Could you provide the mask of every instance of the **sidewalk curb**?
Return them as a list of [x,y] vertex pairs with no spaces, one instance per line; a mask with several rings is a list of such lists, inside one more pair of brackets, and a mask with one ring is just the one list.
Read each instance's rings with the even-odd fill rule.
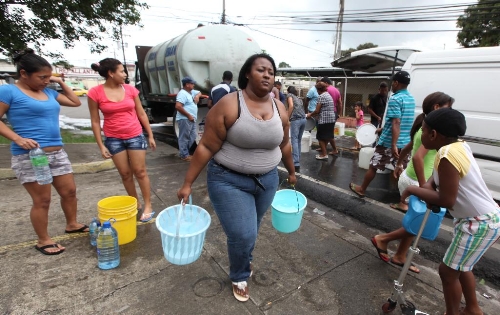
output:
[[[115,168],[114,162],[110,159],[109,160],[93,162],[83,163],[78,163],[72,164],[73,174],[81,174],[96,173],[108,170]],[[16,178],[15,173],[9,168],[0,168],[0,180],[8,179],[12,179]]]

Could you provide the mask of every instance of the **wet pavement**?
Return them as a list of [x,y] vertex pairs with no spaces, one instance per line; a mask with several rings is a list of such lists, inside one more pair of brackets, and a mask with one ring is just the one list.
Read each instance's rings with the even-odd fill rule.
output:
[[[325,162],[314,160],[315,150],[302,154],[303,166],[296,188],[309,198],[300,229],[290,234],[279,233],[272,227],[270,211],[265,216],[254,253],[254,275],[249,281],[251,300],[245,303],[237,302],[231,294],[225,236],[208,198],[204,171],[193,185],[194,203],[204,208],[211,214],[212,224],[207,232],[202,255],[196,262],[183,266],[172,265],[163,256],[161,238],[154,221],[137,225],[137,238],[131,243],[120,246],[122,264],[116,269],[104,271],[98,269],[95,249],[91,247],[86,234],[64,235],[64,219],[57,196],[54,192],[49,217],[49,233],[68,249],[59,256],[44,256],[34,250],[35,237],[29,218],[30,199],[16,179],[0,179],[2,197],[0,231],[0,262],[2,269],[0,276],[0,314],[214,314],[381,314],[381,306],[390,295],[394,281],[399,275],[400,268],[380,261],[369,239],[380,231],[399,227],[403,215],[368,197],[362,200],[352,195],[343,182],[362,178],[363,172],[355,169],[352,152],[345,151]],[[440,257],[450,238],[449,220],[443,226],[436,242],[422,241],[422,254],[414,259],[422,272],[418,275],[410,274],[404,282],[407,298],[428,314],[442,314],[444,310],[441,284],[436,271]],[[157,211],[178,203],[176,191],[181,184],[189,164],[178,159],[176,149],[159,142],[157,151],[147,154],[148,172],[151,178],[153,207]],[[80,220],[87,222],[97,214],[96,203],[106,197],[126,194],[116,169],[95,172],[87,171],[75,175]],[[500,293],[496,285],[498,267],[496,254],[498,250],[494,249],[478,264],[477,289],[479,299],[485,314],[498,314]],[[90,162],[101,162],[95,145],[66,145],[72,163],[83,165]],[[376,175],[386,188],[380,190],[381,197],[390,198],[391,187],[386,175]],[[7,152],[5,147],[0,146],[1,158]],[[7,162],[0,158],[0,169]],[[284,178],[285,174],[280,166],[280,175]],[[402,314],[398,307],[393,314]],[[379,192],[374,188],[367,193]],[[393,243],[389,249],[396,250]]]

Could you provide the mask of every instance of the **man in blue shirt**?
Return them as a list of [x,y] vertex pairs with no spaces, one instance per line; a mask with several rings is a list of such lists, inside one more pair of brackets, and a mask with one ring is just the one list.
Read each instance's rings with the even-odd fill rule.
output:
[[186,77],[182,79],[182,88],[177,95],[175,108],[177,112],[176,115],[176,124],[178,125],[179,131],[178,142],[180,158],[185,161],[191,161],[191,155],[189,155],[189,148],[193,145],[196,140],[196,123],[198,108],[195,102],[192,93],[196,82],[191,77]]
[[[309,90],[306,96],[305,100],[305,104],[307,107],[308,112],[311,113],[316,109],[317,101],[319,95],[316,89],[315,85],[313,85]],[[320,77],[319,76],[316,80],[316,83],[320,82],[322,78]]]
[[[376,175],[377,170],[385,171],[386,165],[391,164],[395,167],[401,150],[405,146],[411,141],[410,133],[414,118],[415,110],[415,101],[406,88],[410,82],[410,76],[408,72],[404,71],[399,71],[392,77],[392,89],[394,93],[389,99],[387,111],[385,118],[385,124],[382,128],[380,136],[373,156],[370,162],[370,167],[365,175],[364,180],[361,186],[350,183],[350,189],[360,197],[364,197],[367,188]],[[403,168],[405,168],[409,160],[409,156],[403,161]]]
[[224,71],[221,83],[213,87],[210,93],[209,99],[208,102],[208,107],[209,109],[216,105],[219,100],[224,96],[228,94],[236,91],[235,87],[231,86],[233,75],[231,71]]

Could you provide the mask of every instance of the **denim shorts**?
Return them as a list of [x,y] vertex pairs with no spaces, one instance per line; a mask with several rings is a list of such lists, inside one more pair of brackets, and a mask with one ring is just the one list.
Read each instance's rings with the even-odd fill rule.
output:
[[105,146],[112,155],[119,153],[125,150],[147,150],[148,145],[144,135],[142,133],[141,135],[128,139],[122,139],[110,137],[106,137],[104,144]]
[[[11,161],[11,167],[14,172],[21,183],[22,184],[33,182],[36,182],[36,178],[34,170],[29,157],[28,153],[24,154],[12,156]],[[63,149],[58,150],[50,152],[46,152],[47,157],[49,161],[49,166],[53,177],[73,173],[72,166],[67,154]]]

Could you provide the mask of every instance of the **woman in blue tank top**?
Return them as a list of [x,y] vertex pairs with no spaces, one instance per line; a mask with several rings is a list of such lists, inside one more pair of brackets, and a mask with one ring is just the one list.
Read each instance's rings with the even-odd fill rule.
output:
[[240,301],[246,301],[250,298],[247,282],[252,273],[252,255],[262,217],[270,206],[278,186],[278,177],[277,166],[281,160],[288,171],[288,183],[296,184],[296,179],[289,138],[289,121],[286,109],[280,101],[271,98],[269,94],[273,86],[276,67],[273,59],[268,54],[257,54],[248,58],[239,72],[238,85],[243,90],[226,95],[209,112],[205,121],[205,132],[194,154],[183,184],[178,193],[178,197],[185,203],[191,193],[191,186],[207,163],[207,183],[210,199],[226,234],[230,267],[230,278],[232,282],[234,297]]
[[[19,180],[31,197],[33,202],[30,215],[32,224],[39,240],[34,247],[44,255],[56,255],[61,253],[66,249],[51,239],[47,231],[48,223],[48,214],[51,197],[51,185],[39,185],[36,181],[35,173],[28,154],[31,149],[40,147],[46,152],[53,179],[52,184],[57,191],[61,198],[61,204],[66,220],[66,233],[88,232],[88,227],[77,222],[77,207],[76,188],[70,161],[63,147],[59,126],[59,116],[60,106],[76,107],[81,105],[79,98],[75,95],[71,88],[64,83],[61,78],[52,76],[52,67],[48,61],[34,53],[33,49],[27,49],[14,57],[14,61],[17,67],[18,83],[0,86],[0,117],[6,114],[7,118],[13,129],[8,128],[4,123],[0,121],[0,135],[12,141],[11,147],[12,157],[12,168]],[[64,94],[59,94],[55,90],[47,88],[49,82],[54,82],[60,85]]]

